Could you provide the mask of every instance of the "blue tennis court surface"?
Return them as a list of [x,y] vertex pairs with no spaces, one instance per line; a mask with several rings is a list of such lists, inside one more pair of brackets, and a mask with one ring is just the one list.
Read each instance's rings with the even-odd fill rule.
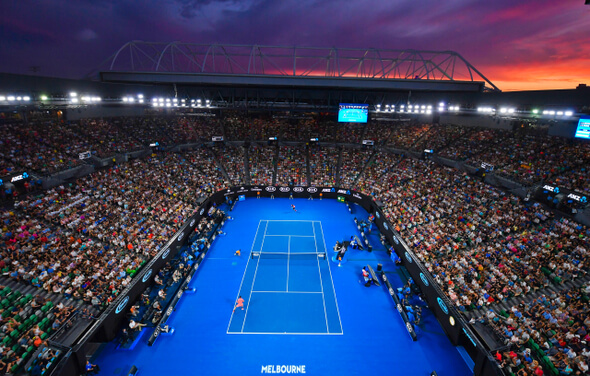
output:
[[251,251],[256,257],[248,260],[238,295],[246,299],[245,309],[235,311],[232,315],[227,333],[256,334],[342,334],[342,330],[330,268],[323,236],[321,221],[291,220],[260,220]]
[[[190,284],[197,293],[183,296],[167,324],[175,328],[173,336],[160,336],[152,347],[146,346],[151,327],[132,351],[119,351],[115,341],[103,346],[90,361],[101,366],[100,375],[125,376],[134,364],[142,376],[181,375],[257,375],[269,373],[281,366],[293,366],[309,375],[429,375],[434,369],[439,376],[460,376],[472,374],[457,349],[453,347],[431,312],[424,308],[417,342],[412,342],[385,286],[364,287],[359,281],[362,267],[369,264],[375,268],[379,262],[395,287],[404,285],[400,274],[380,243],[377,232],[368,237],[374,248],[372,252],[348,250],[348,261],[340,267],[331,261],[334,242],[349,239],[351,235],[359,235],[353,218],[366,219],[369,215],[355,204],[351,215],[345,204],[332,200],[247,199],[237,203],[230,215],[235,218],[224,225],[225,236],[217,237]],[[290,256],[250,258],[251,252],[286,252]],[[305,256],[301,258],[299,254],[328,252],[327,260]],[[244,310],[232,311],[239,294],[245,299]],[[242,250],[242,256],[233,255],[238,248]],[[296,205],[298,212],[291,210],[292,202]]]

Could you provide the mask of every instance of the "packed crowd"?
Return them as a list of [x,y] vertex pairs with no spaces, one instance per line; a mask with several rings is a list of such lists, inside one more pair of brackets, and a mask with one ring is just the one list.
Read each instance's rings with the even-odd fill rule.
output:
[[340,149],[329,147],[311,146],[309,150],[310,156],[310,160],[309,162],[311,174],[311,185],[318,186],[336,186],[337,169],[337,165],[340,153]]
[[269,147],[252,145],[248,151],[250,179],[252,184],[257,185],[269,185],[273,183],[274,170],[276,162],[275,160],[277,151],[275,147]]
[[373,153],[373,150],[349,149],[342,149],[342,162],[339,171],[339,185],[343,187],[353,187],[355,181],[363,171],[363,169],[367,164]]
[[279,150],[277,166],[277,171],[276,184],[285,185],[307,185],[307,149],[299,147],[290,147],[280,146]]
[[3,223],[0,232],[4,244],[0,250],[1,266],[11,278],[56,293],[83,300],[99,308],[105,308],[127,284],[142,265],[157,253],[170,237],[196,209],[195,199],[227,186],[209,150],[200,149],[195,152],[179,154],[171,153],[140,160],[98,171],[67,186],[61,186],[18,202],[12,210],[3,209],[1,213]]
[[245,151],[243,146],[226,145],[216,150],[220,161],[228,175],[231,183],[231,185],[238,185],[247,184],[249,179],[246,179]]

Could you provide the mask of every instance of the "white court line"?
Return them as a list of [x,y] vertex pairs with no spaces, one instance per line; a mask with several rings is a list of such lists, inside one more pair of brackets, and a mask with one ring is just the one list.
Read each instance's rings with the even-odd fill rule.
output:
[[239,335],[243,334],[250,335],[309,335],[311,336],[316,335],[320,336],[333,335],[343,335],[343,333],[323,333],[319,332],[313,333],[291,332],[282,332],[284,333],[278,332],[229,332],[226,334],[235,334]]
[[[254,275],[251,288],[250,289],[250,294],[248,299],[244,317],[244,320],[241,329],[242,332],[247,318],[247,317],[250,301],[252,294],[253,287],[255,282],[258,268],[259,264],[260,258],[258,258]],[[268,226],[268,222],[267,220],[263,236],[263,240],[262,242],[261,249],[262,251],[263,247],[266,231]]]
[[[238,293],[234,301],[238,301],[237,300],[240,295],[240,293],[244,280],[250,259],[250,255],[248,255],[248,259],[246,267],[239,289],[238,288]],[[259,222],[251,248],[251,252],[253,251],[256,240],[260,227],[262,220],[259,220]],[[234,313],[232,310],[232,315],[230,316],[230,320],[229,320],[227,332],[229,332],[229,328],[230,328]],[[234,306],[235,308],[235,304],[234,302]]]
[[299,235],[287,235],[289,234],[281,235],[274,234],[272,235],[268,235],[267,233],[266,237],[283,237],[287,236],[292,237],[312,238],[313,238],[313,236]]
[[291,293],[310,294],[320,294],[323,292],[319,291],[314,292],[306,291],[252,291],[252,293]]
[[286,290],[288,293],[289,289],[289,272],[290,254],[290,246],[291,236],[288,237],[288,241],[287,260],[287,267],[286,286]]
[[[323,283],[321,274],[320,261],[318,257],[317,262],[319,276],[319,280],[321,289],[323,306],[326,328],[326,329],[329,334],[329,327],[328,323],[326,305],[324,292],[323,287]],[[314,234],[314,244],[316,249],[316,253],[318,252],[317,245],[315,238],[316,233],[315,232],[315,227],[313,221],[312,223],[312,227]],[[329,262],[328,259],[327,262]]]
[[314,221],[308,220],[268,220],[268,222],[312,222]]
[[[343,333],[343,328],[338,305],[335,289],[332,276],[331,270],[330,263],[327,256],[328,267],[330,274],[330,279],[332,283],[333,292],[334,294],[334,298],[336,305],[339,320],[342,333]],[[321,221],[317,221],[320,222],[320,226],[321,236],[323,240],[325,251],[326,249],[326,256],[327,254],[327,248],[325,243],[325,239],[323,231],[323,227]]]

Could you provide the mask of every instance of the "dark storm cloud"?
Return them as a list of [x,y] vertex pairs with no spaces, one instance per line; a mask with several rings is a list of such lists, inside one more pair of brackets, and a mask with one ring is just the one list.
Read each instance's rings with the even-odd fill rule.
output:
[[301,46],[456,50],[492,80],[530,82],[536,74],[538,81],[551,81],[551,66],[560,68],[559,76],[566,82],[587,78],[590,52],[590,7],[574,1],[532,0],[521,1],[501,0],[486,2],[475,0],[423,1],[419,2],[408,0],[381,2],[372,1],[306,0],[153,0],[134,1],[126,0],[108,1],[25,0],[18,2],[5,2],[0,20],[0,71],[21,72],[31,65],[40,65],[42,74],[79,77],[96,67],[131,39],[162,42],[179,41],[201,43],[223,43]]

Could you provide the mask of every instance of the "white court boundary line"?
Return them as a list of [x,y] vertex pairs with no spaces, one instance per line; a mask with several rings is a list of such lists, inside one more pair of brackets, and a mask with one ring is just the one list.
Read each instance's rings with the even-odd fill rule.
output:
[[[319,280],[321,288],[322,298],[323,307],[325,319],[326,328],[326,332],[329,333],[329,326],[327,316],[327,314],[325,298],[323,286],[323,282],[321,272],[320,260],[317,257],[317,263],[319,276]],[[316,249],[316,253],[318,253],[317,241],[316,236],[314,223],[317,221],[313,221],[312,223],[312,227],[314,235],[314,245]],[[326,256],[327,258],[327,253]]]
[[292,293],[311,294],[323,294],[323,292],[319,291],[252,291],[252,293]]
[[[330,274],[330,278],[332,285],[334,296],[334,298],[336,305],[341,331],[343,335],[343,327],[339,310],[339,306],[338,303],[332,275],[331,270],[330,263],[327,256],[328,267]],[[327,248],[325,243],[325,239],[323,231],[323,227],[321,221],[318,221],[320,224],[321,237],[322,237],[324,244],[324,248],[326,252],[326,256],[327,254]]]
[[275,235],[277,234],[270,235],[266,234],[265,237],[296,237],[309,238],[313,238],[313,236],[299,235]]
[[[247,317],[249,307],[253,289],[258,269],[260,258],[258,258],[254,275],[247,304],[244,317],[243,322],[241,329],[241,333],[243,331]],[[261,251],[263,248],[265,237],[263,234],[263,238],[261,246]],[[268,227],[268,221],[266,221],[266,225],[265,227],[264,234],[265,234]],[[244,275],[245,277],[246,271],[246,270],[245,270]]]
[[[246,267],[239,289],[235,299],[234,301],[235,303],[240,295],[240,293],[245,277],[249,262],[250,262],[250,257],[248,254],[248,259]],[[251,252],[253,251],[254,247],[260,227],[262,220],[259,220],[259,222],[251,248]],[[232,314],[229,321],[227,331],[225,332],[229,333],[229,329],[231,325],[232,320],[233,320],[234,313],[232,310]],[[235,308],[235,304],[234,302],[234,306]]]
[[[323,286],[323,281],[321,277],[320,261],[318,258],[318,272],[320,276],[320,280],[321,292],[285,291],[254,291],[253,289],[260,259],[258,258],[251,289],[242,326],[240,332],[230,332],[229,330],[233,317],[233,311],[226,334],[243,334],[266,335],[316,335],[320,336],[331,335],[343,335],[343,327],[340,314],[333,280],[329,261],[327,258],[329,272],[337,310],[341,331],[339,332],[329,332],[329,328],[327,318],[327,312],[325,302],[325,296]],[[299,293],[316,294],[321,293],[324,306],[324,311],[326,323],[326,332],[315,332],[311,333],[303,332],[244,332],[244,327],[246,322],[248,310],[252,293]],[[261,246],[261,251],[264,244],[264,240],[266,236],[289,236],[289,253],[290,251],[290,237],[313,237],[316,249],[316,253],[318,252],[317,245],[317,238],[314,223],[317,222],[320,224],[320,230],[324,245],[324,249],[327,256],[327,250],[321,221],[308,220],[260,220],[252,245],[251,252],[253,251],[256,240],[260,227],[262,221],[266,221],[263,238]],[[284,235],[266,235],[269,222],[306,222],[311,223],[314,236]],[[242,287],[250,259],[249,257],[236,300]]]

